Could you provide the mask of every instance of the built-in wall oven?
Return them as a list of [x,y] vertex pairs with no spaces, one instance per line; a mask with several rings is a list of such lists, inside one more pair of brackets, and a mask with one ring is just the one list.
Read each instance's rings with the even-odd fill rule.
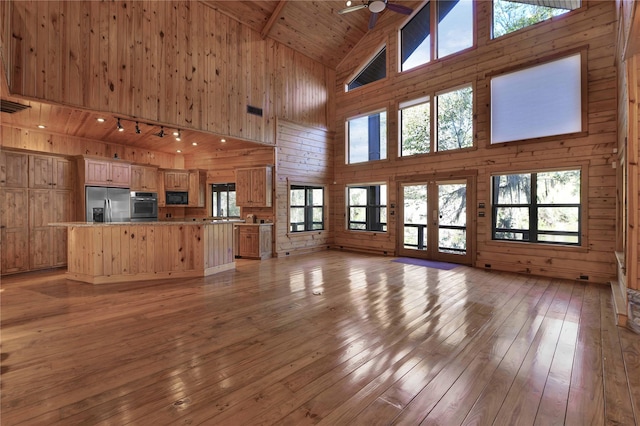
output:
[[131,222],[138,222],[157,221],[158,215],[158,200],[157,193],[151,192],[135,192],[131,191],[131,201],[130,205],[131,211]]

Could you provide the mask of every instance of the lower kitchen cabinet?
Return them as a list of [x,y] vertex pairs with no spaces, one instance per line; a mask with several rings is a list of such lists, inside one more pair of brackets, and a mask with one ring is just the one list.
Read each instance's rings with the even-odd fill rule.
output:
[[266,259],[272,257],[272,232],[273,224],[237,224],[239,230],[238,237],[238,254],[240,258],[261,259]]
[[63,190],[30,190],[29,197],[29,269],[33,270],[67,265],[67,240],[66,229],[48,226],[50,223],[63,222],[69,222],[73,220],[74,204],[73,191]]
[[29,270],[29,256],[28,243],[29,237],[28,218],[26,214],[28,210],[28,190],[25,188],[0,188],[0,273],[3,274],[21,272]]

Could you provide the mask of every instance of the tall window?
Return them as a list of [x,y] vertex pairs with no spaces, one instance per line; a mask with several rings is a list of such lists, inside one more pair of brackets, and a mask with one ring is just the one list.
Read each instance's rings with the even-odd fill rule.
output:
[[324,230],[324,188],[320,186],[291,185],[290,190],[290,232],[296,232],[320,230]]
[[471,86],[467,86],[459,89],[439,94],[436,99],[437,103],[437,150],[442,151],[459,149],[473,146],[473,95]]
[[401,138],[401,156],[407,156],[428,153],[431,151],[431,106],[429,98],[423,98],[408,102],[400,105]]
[[348,211],[348,229],[352,230],[375,231],[386,232],[387,228],[387,210],[386,206],[387,198],[387,185],[356,185],[347,187]]
[[386,47],[384,47],[363,69],[347,86],[347,91],[349,91],[362,86],[382,79],[386,77]]
[[[426,63],[436,58],[441,58],[473,46],[473,0],[439,0],[426,3],[400,31],[401,71],[405,71]],[[437,26],[432,30],[430,18],[433,13],[436,17]],[[432,32],[437,42],[436,55],[432,50]]]
[[579,8],[581,4],[581,0],[560,0],[551,2],[544,0],[493,0],[493,37],[496,38],[501,36],[535,24],[548,19],[568,12],[574,9]]
[[387,153],[387,120],[386,111],[384,111],[364,116],[350,119],[347,121],[348,157],[348,164],[384,159],[386,159]]
[[492,176],[493,204],[492,202],[493,239],[518,241],[534,243],[550,243],[570,245],[578,245],[582,242],[580,238],[581,220],[581,170],[566,170],[564,171],[554,171]]
[[222,184],[212,184],[212,216],[217,217],[240,217],[240,209],[236,204],[236,196],[235,183],[224,183]]

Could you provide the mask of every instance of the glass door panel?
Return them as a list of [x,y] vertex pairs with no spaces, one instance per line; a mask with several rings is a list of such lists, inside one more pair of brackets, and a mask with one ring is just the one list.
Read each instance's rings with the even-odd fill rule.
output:
[[428,217],[428,188],[427,184],[421,184],[417,185],[402,185],[404,201],[403,214],[404,218],[403,225],[403,249],[426,251],[428,247],[427,235]]
[[467,222],[466,199],[466,182],[458,183],[442,183],[438,182],[438,253],[444,253],[462,255],[466,255],[467,249],[467,237],[466,226]]

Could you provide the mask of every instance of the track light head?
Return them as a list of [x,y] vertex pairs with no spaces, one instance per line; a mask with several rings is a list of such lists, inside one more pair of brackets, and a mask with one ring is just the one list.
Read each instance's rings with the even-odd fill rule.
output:
[[156,134],[155,135],[161,138],[163,138],[165,136],[164,127],[161,127],[160,131]]
[[124,130],[124,129],[120,121],[120,118],[118,118],[117,121],[117,129],[119,132],[123,132]]
[[139,125],[139,124],[137,121],[135,127],[135,132],[136,134],[140,134],[141,132]]

